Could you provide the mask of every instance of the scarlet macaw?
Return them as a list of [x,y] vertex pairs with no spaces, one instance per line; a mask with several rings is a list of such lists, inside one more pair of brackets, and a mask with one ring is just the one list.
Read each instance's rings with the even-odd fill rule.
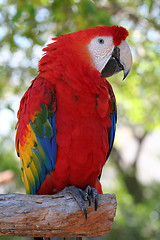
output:
[[[44,49],[45,53],[39,63],[39,74],[33,81],[21,100],[18,115],[16,142],[16,149],[21,161],[21,172],[27,194],[53,194],[58,192],[66,187],[73,186],[77,187],[79,193],[82,198],[86,197],[95,201],[95,208],[97,208],[97,192],[102,193],[101,185],[99,181],[99,177],[102,169],[111,151],[114,139],[116,127],[116,100],[111,86],[105,78],[124,70],[124,78],[128,75],[132,64],[132,56],[128,45],[125,40],[128,35],[127,30],[122,27],[115,26],[109,27],[105,26],[103,27],[96,27],[60,36],[52,40],[55,40]],[[86,210],[83,203],[82,207],[86,215]]]

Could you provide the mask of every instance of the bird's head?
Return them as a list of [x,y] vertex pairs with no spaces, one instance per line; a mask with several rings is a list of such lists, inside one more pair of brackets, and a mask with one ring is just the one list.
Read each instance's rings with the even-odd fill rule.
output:
[[[109,77],[121,71],[124,71],[124,80],[129,72],[131,68],[132,64],[132,57],[130,49],[126,41],[126,37],[128,36],[128,32],[125,28],[117,26],[110,26],[112,27],[104,26],[99,26],[64,35],[62,35],[54,39],[55,41],[54,43],[50,44],[45,48],[46,54],[40,62],[40,67],[42,71],[46,71],[48,65],[48,71],[53,71],[55,63],[56,61],[58,65],[58,60],[59,58],[61,63],[64,63],[63,70],[64,72],[69,63],[72,67],[76,72],[80,67],[82,62],[85,67],[89,66],[99,72],[101,77],[104,78]],[[52,63],[54,63],[52,67],[50,66]],[[46,65],[47,61],[49,64]]]
[[107,30],[105,35],[104,29],[99,35],[98,35],[93,38],[90,42],[88,46],[92,58],[96,68],[101,74],[103,78],[109,77],[123,70],[124,72],[124,80],[130,71],[132,64],[132,57],[130,49],[128,44],[125,40],[128,35],[128,34],[127,30],[121,27],[113,26],[114,27],[110,27],[111,31],[109,31],[109,36]]
[[124,80],[130,71],[132,64],[132,55],[128,44],[125,40],[128,35],[128,31],[125,28],[117,26],[113,26],[109,27],[105,26],[103,27],[96,27],[88,29],[83,30],[76,33],[80,34],[75,34],[74,38],[77,38],[79,43],[79,47],[82,51],[81,52],[84,58],[88,61],[87,51],[88,53],[89,51],[90,61],[95,68],[101,73],[101,77],[105,78],[113,75],[123,70],[124,72]]

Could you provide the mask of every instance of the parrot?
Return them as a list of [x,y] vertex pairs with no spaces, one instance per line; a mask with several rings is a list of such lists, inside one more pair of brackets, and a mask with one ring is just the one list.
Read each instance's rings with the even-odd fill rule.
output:
[[[20,101],[20,106],[17,114],[18,120],[16,126],[16,136],[15,141],[17,154],[20,158],[22,179],[24,183],[26,194],[52,195],[64,190],[72,194],[87,218],[86,201],[94,203],[96,211],[98,206],[98,194],[102,194],[102,187],[100,181],[101,174],[103,167],[111,152],[115,136],[117,117],[116,99],[111,85],[107,79],[123,70],[124,80],[129,73],[132,65],[132,56],[131,51],[126,39],[129,34],[127,30],[121,26],[113,25],[115,26],[98,26],[62,35],[52,38],[52,42],[43,49],[44,53],[39,62],[38,69],[38,74],[32,81],[30,86]],[[81,239],[80,236],[74,239]]]

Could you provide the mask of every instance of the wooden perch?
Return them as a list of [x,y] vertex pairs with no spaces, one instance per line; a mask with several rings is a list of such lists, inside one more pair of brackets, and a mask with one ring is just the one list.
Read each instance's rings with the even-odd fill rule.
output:
[[85,236],[91,237],[92,236],[99,236],[107,234],[111,229],[114,219],[116,211],[116,206],[117,204],[115,195],[106,194],[102,195],[99,195],[99,201],[98,210],[95,212],[93,203],[87,209],[88,218],[86,220],[83,212],[70,194],[64,194],[61,193],[57,194],[48,196],[44,195],[30,195],[16,194],[0,195],[0,235],[11,236],[53,237],[62,237]]

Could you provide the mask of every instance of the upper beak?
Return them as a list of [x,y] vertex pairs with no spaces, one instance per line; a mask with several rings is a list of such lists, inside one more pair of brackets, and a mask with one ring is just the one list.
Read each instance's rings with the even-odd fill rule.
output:
[[112,54],[110,58],[101,72],[101,76],[104,78],[109,77],[123,70],[124,71],[124,75],[123,80],[126,78],[130,71],[132,64],[132,55],[129,47],[126,41],[122,41],[122,43],[118,46],[114,47]]

